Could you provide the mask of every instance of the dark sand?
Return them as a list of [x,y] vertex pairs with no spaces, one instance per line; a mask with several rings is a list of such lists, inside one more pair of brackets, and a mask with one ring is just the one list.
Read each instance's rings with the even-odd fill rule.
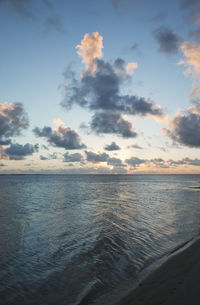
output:
[[197,241],[181,252],[176,253],[154,272],[147,277],[135,290],[118,303],[121,305],[200,305],[200,240]]

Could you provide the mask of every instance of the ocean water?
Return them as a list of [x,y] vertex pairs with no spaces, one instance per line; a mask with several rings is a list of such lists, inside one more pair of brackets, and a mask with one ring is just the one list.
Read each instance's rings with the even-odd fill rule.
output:
[[143,270],[184,243],[199,235],[200,231],[200,175],[0,175],[0,305],[82,305],[87,304],[100,305],[113,304],[123,296],[127,290],[134,286]]

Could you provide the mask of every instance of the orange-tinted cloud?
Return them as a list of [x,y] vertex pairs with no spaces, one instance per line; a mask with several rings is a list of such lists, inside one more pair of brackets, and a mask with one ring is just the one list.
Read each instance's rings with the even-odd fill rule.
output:
[[94,60],[103,56],[102,50],[103,46],[103,38],[98,32],[94,32],[90,35],[91,34],[85,34],[83,39],[81,42],[81,44],[76,46],[78,55],[82,58],[82,62],[86,65],[86,70],[87,70],[92,73],[94,73],[96,70],[96,65]]
[[196,79],[199,81],[200,81],[200,42],[184,42],[180,47],[185,57],[186,58],[182,60],[178,63],[183,65],[187,68],[185,73],[188,75],[190,74]]

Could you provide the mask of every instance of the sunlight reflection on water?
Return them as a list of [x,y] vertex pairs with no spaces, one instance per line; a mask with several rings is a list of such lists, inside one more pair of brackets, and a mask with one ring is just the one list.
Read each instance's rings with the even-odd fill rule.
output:
[[103,176],[88,175],[80,176],[67,176],[61,175],[49,176],[29,175],[0,176],[0,189],[1,193],[0,204],[0,298],[3,304],[15,305],[64,304],[95,304],[95,300],[105,295],[113,289],[120,291],[120,286],[130,280],[134,282],[142,269],[166,253],[170,252],[180,244],[199,234],[200,222],[200,192],[194,190],[199,184],[200,176],[196,175],[172,175]]

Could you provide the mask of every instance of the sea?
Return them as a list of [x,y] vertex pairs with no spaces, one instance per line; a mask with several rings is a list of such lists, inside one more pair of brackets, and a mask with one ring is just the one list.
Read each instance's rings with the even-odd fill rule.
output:
[[200,232],[200,175],[0,175],[0,305],[108,305],[115,304],[134,288],[144,271],[163,258],[199,236]]

